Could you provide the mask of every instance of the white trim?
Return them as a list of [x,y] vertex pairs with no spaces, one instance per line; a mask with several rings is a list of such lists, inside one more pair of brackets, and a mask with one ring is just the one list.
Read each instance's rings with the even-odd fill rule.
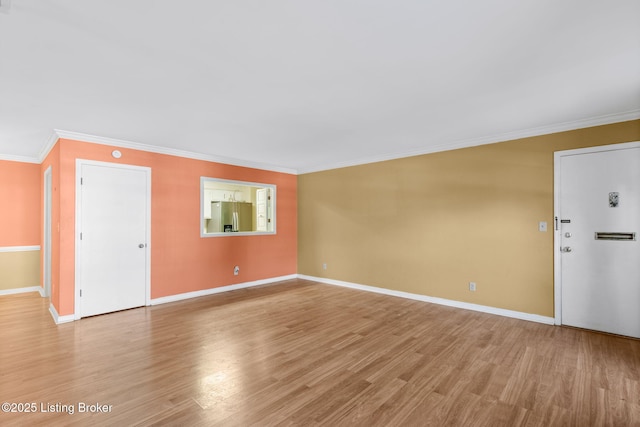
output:
[[7,252],[13,252],[34,251],[38,251],[42,248],[38,245],[33,245],[35,246],[14,246],[0,247],[0,253]]
[[157,146],[122,140],[56,129],[54,131],[59,138],[67,139],[91,143],[132,149],[142,151],[168,155],[192,159],[258,169],[291,174],[295,174],[298,172],[294,169],[261,163],[226,157],[209,155],[181,150]]
[[75,319],[74,315],[71,315],[59,316],[53,304],[50,304],[49,311],[55,323],[58,324],[73,322]]
[[152,171],[150,167],[132,165],[81,159],[76,159],[75,200],[75,223],[74,236],[75,247],[74,308],[75,312],[74,317],[78,321],[81,317],[81,310],[79,293],[80,287],[80,242],[79,240],[80,234],[78,230],[82,230],[81,217],[81,187],[80,183],[81,175],[81,168],[83,165],[100,166],[122,169],[145,171],[148,185],[147,189],[146,202],[147,209],[146,216],[147,223],[146,238],[146,266],[145,305],[151,305],[151,218]]
[[357,159],[352,161],[329,163],[306,168],[298,169],[298,174],[302,174],[379,162],[440,152],[463,148],[509,141],[525,138],[579,129],[640,119],[640,109],[616,114],[611,114],[592,118],[561,123],[489,136],[449,142],[431,146],[416,150],[391,153],[383,155]]
[[554,152],[554,191],[553,195],[554,199],[553,247],[554,269],[554,321],[556,325],[561,325],[561,254],[559,249],[560,235],[560,228],[558,222],[560,221],[561,217],[559,210],[560,190],[560,166],[561,152]]
[[225,286],[180,294],[157,298],[151,300],[151,305],[156,305],[180,301],[188,299],[211,295],[225,292],[268,284],[288,280],[295,279],[299,276],[296,273],[291,275],[283,276],[271,278]]
[[52,242],[52,192],[53,185],[52,178],[52,166],[49,164],[43,175],[43,198],[42,202],[43,214],[43,244],[44,248],[42,256],[42,278],[43,296],[49,296],[51,292],[51,288],[52,256],[51,252]]
[[639,148],[640,146],[640,141],[633,141],[631,142],[620,143],[605,145],[588,147],[554,152],[554,160],[561,157],[570,156],[593,153],[605,152]]
[[[560,203],[561,173],[561,161],[563,157],[602,152],[640,148],[640,141],[615,144],[560,151],[554,152],[554,219],[556,222],[561,220]],[[562,325],[562,258],[560,249],[561,235],[561,229],[554,223],[554,315],[555,324]]]
[[[245,181],[233,180],[218,178],[204,176],[200,176],[200,237],[203,238],[218,237],[241,236],[273,235],[277,235],[277,186],[274,184],[269,184]],[[205,233],[204,229],[205,219],[203,216],[204,208],[204,201],[205,183],[207,182],[218,182],[228,184],[236,184],[257,187],[269,188],[272,192],[272,231],[261,231],[227,232],[217,232]]]
[[[204,233],[202,230],[201,233],[200,238],[222,237],[243,236],[250,236],[271,235],[275,235],[277,232],[248,231],[228,232],[218,232]],[[200,229],[203,229],[202,225]]]
[[38,164],[40,163],[37,158],[22,156],[12,155],[0,154],[0,160],[17,162],[26,163],[31,163]]
[[640,109],[625,112],[612,114],[516,131],[476,138],[448,142],[416,150],[391,153],[383,155],[357,159],[351,161],[327,163],[310,167],[297,169],[220,156],[216,156],[157,146],[57,129],[54,129],[45,142],[37,157],[6,155],[0,154],[0,160],[5,160],[41,164],[55,145],[59,138],[119,147],[180,157],[239,166],[297,175],[333,169],[366,164],[415,156],[507,141],[524,138],[561,132],[640,119]]
[[57,142],[59,138],[59,136],[55,130],[53,130],[47,139],[44,146],[41,149],[38,155],[37,159],[39,163],[43,163],[46,158]]
[[42,286],[38,286],[38,291],[41,297],[43,297],[43,298],[47,296],[45,291],[43,287]]
[[33,287],[14,288],[12,289],[0,290],[0,296],[17,294],[35,292],[40,292],[41,288],[40,286],[31,286]]
[[298,275],[298,278],[333,285],[370,292],[409,299],[430,303],[486,313],[523,320],[552,325],[554,324],[554,319],[550,317],[527,313],[464,302],[410,293],[348,282],[330,279],[304,275]]

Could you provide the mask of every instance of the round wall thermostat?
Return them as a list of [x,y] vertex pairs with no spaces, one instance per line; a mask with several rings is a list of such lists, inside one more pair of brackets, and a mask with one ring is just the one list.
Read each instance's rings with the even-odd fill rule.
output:
[[122,154],[119,150],[115,150],[113,151],[112,152],[112,156],[117,159],[121,158]]

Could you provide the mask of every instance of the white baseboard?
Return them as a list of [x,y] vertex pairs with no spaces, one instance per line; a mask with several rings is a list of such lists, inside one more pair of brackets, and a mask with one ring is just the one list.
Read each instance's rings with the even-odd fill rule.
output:
[[[174,295],[153,299],[151,300],[150,305],[156,305],[179,301],[214,294],[245,288],[298,278],[296,274],[283,276],[249,282],[209,289]],[[71,322],[76,320],[75,315],[59,316],[54,306],[51,304],[49,310],[56,324]],[[35,286],[31,291],[38,291]],[[43,294],[44,290],[42,290],[40,294]]]
[[[226,292],[299,278],[300,279],[376,293],[458,308],[540,323],[554,325],[555,318],[550,317],[464,302],[393,290],[343,281],[306,275],[293,274],[288,275],[208,289],[152,299],[150,305],[157,305]],[[0,291],[0,296],[3,295],[32,292],[38,292],[43,295],[44,289],[38,285],[33,287],[21,288]],[[49,310],[56,324],[71,322],[75,320],[75,315],[59,316],[54,306],[51,304]]]
[[304,275],[298,275],[298,278],[322,283],[377,293],[442,305],[497,315],[523,320],[552,325],[554,325],[555,318],[522,312],[469,303],[422,295],[359,284],[324,278]]
[[74,315],[59,316],[53,304],[50,304],[49,311],[52,316],[55,323],[58,324],[72,322],[76,319]]
[[18,288],[4,290],[0,290],[0,296],[5,295],[18,294],[23,293],[36,292],[40,292],[41,287],[39,286],[34,286],[30,287]]
[[[25,293],[38,292],[41,297],[44,297],[44,289],[40,286],[34,286],[32,287],[18,288],[14,289],[4,290],[0,290],[0,296],[5,295]],[[70,322],[74,321],[74,315],[59,316],[53,304],[50,304],[49,311],[55,323],[58,324]]]
[[283,276],[236,284],[214,288],[191,292],[173,295],[157,298],[151,300],[151,305],[156,305],[179,301],[209,295],[257,286],[287,280],[295,279],[299,276],[296,273],[291,275]]

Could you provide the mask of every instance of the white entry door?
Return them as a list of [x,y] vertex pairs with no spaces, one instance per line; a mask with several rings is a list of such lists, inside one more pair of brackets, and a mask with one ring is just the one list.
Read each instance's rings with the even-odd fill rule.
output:
[[556,288],[556,323],[560,319],[562,324],[640,338],[640,145],[633,143],[556,153],[556,232]]
[[84,317],[147,305],[148,290],[150,183],[150,168],[77,160],[78,180],[77,185],[78,217],[76,302],[76,318]]

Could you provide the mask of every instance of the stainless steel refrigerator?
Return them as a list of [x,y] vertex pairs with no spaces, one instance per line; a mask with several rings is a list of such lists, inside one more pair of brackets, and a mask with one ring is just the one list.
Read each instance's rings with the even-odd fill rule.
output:
[[207,227],[207,233],[224,232],[253,231],[253,219],[252,204],[245,202],[231,202],[213,201],[211,204],[211,218],[208,222]]

